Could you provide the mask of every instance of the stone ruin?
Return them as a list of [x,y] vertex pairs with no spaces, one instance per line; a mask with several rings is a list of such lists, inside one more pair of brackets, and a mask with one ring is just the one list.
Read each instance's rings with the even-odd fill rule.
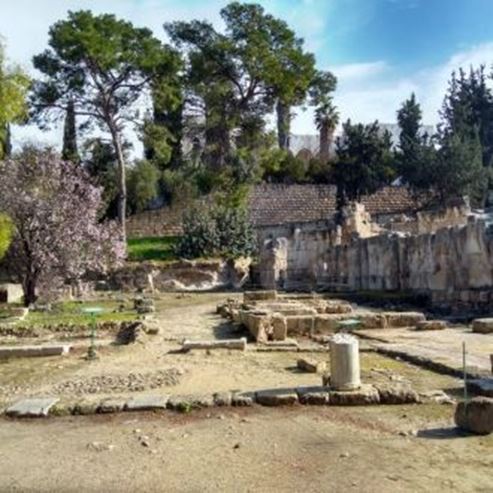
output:
[[[256,342],[264,343],[270,341],[285,341],[291,338],[304,337],[314,337],[334,334],[341,329],[344,321],[357,321],[358,328],[366,329],[402,328],[409,327],[426,330],[423,326],[427,321],[423,313],[415,312],[375,312],[353,307],[349,302],[337,299],[324,299],[316,295],[280,296],[275,290],[263,291],[244,292],[243,302],[231,300],[218,306],[217,311],[223,316],[230,319],[235,323],[245,327]],[[428,330],[441,327],[435,327],[430,323],[436,321],[428,321],[431,325]]]
[[426,295],[435,306],[457,311],[467,310],[489,312],[493,306],[493,231],[491,227],[493,217],[483,213],[474,213],[464,200],[442,210],[423,211],[411,216],[404,216],[376,224],[361,204],[354,204],[345,210],[343,224],[328,221],[293,225],[292,229],[271,228],[262,232],[259,261],[254,270],[254,281],[262,289],[278,289],[306,291],[314,290],[339,291],[377,290],[382,291],[406,291]]

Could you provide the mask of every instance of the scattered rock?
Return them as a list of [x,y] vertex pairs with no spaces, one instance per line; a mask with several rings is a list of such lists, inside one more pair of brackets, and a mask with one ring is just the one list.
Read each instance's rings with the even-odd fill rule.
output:
[[324,373],[327,369],[327,362],[319,362],[311,360],[304,358],[300,358],[302,359],[298,359],[297,364],[298,369],[310,373]]
[[425,403],[451,404],[455,404],[455,400],[451,398],[448,394],[441,390],[434,390],[430,391],[422,392],[419,394],[420,402]]
[[87,448],[91,450],[98,451],[96,452],[110,451],[114,450],[115,446],[116,445],[110,444],[103,444],[105,443],[95,441],[88,444]]
[[455,422],[457,426],[465,430],[478,434],[489,434],[493,432],[493,399],[486,397],[476,397],[469,401],[465,402],[461,402],[457,405],[455,413]]

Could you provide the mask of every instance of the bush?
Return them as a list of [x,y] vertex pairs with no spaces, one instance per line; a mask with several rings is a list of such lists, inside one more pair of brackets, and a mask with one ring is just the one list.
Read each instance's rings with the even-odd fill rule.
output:
[[210,211],[197,208],[195,208],[184,214],[183,221],[183,226],[184,234],[180,239],[177,246],[177,253],[180,257],[189,258],[194,258],[211,256],[217,251],[219,244],[216,228],[216,224],[213,217],[211,216]]
[[240,208],[234,209],[219,206],[207,209],[195,209],[189,212],[184,216],[183,225],[184,233],[177,246],[177,255],[186,258],[194,258],[216,256],[235,258],[252,255],[255,250],[255,238],[253,230],[249,222],[245,209]]
[[13,226],[9,218],[5,214],[0,214],[0,259],[2,259],[9,247],[11,242],[13,231]]

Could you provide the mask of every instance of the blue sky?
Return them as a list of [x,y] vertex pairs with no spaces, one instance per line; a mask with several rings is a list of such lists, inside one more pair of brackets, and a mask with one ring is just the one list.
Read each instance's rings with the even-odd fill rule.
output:
[[[423,107],[425,123],[436,124],[438,119],[437,113],[451,72],[461,66],[485,64],[493,66],[493,0],[259,0],[261,4],[270,12],[285,19],[306,42],[307,48],[315,52],[320,68],[333,70],[340,80],[336,98],[343,119],[367,122],[377,119],[383,122],[394,122],[396,111],[400,103],[414,90]],[[179,19],[208,19],[221,29],[219,10],[229,2],[221,0],[3,0],[0,4],[0,33],[5,37],[8,57],[30,70],[30,58],[46,46],[48,28],[55,21],[65,16],[67,10],[86,8],[99,12],[112,12],[139,25],[149,26],[159,37],[164,38],[162,22]],[[293,125],[296,133],[315,133],[312,112],[299,109]],[[60,130],[43,135],[32,129],[16,129],[14,136],[17,141],[27,138],[58,142]]]

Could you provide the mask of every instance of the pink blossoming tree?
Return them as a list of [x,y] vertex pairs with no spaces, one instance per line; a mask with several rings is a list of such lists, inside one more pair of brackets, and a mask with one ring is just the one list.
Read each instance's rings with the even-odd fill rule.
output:
[[8,258],[12,270],[23,284],[25,305],[35,302],[39,285],[55,285],[57,281],[73,282],[90,273],[104,273],[123,262],[125,249],[117,223],[111,222],[99,223],[98,213],[101,202],[101,190],[92,185],[87,174],[82,168],[64,160],[51,150],[26,149],[18,157],[0,163],[0,211],[8,215],[13,224],[13,236]]

